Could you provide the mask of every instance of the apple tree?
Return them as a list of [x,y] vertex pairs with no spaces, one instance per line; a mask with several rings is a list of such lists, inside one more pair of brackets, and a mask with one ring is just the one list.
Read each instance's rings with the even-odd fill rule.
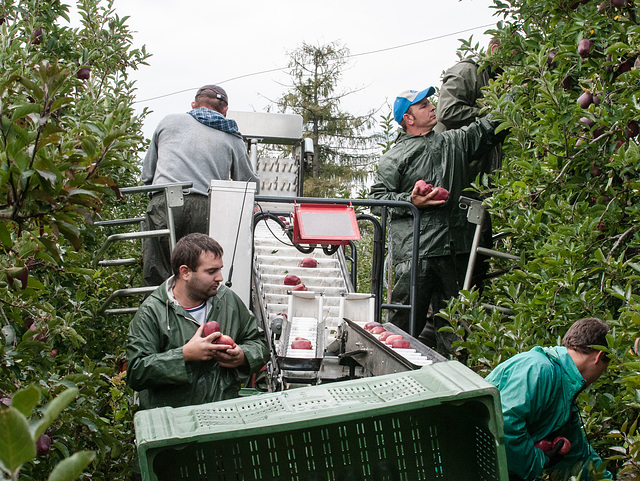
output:
[[96,450],[93,479],[124,479],[128,474],[132,435],[127,392],[116,362],[122,350],[125,320],[96,323],[92,312],[117,280],[90,269],[92,255],[101,239],[90,222],[102,209],[111,209],[119,186],[137,183],[138,152],[144,145],[141,129],[142,118],[133,112],[134,85],[129,72],[144,64],[148,56],[144,48],[136,49],[125,19],[115,13],[112,0],[77,0],[78,21],[70,22],[71,5],[59,0],[5,0],[0,3],[0,239],[0,398],[9,399],[23,386],[34,384],[49,401],[65,386],[77,385],[79,390],[74,409],[63,412],[57,422],[48,427],[47,435],[51,437],[51,451],[24,466],[21,475],[33,479],[45,479],[47,473],[72,451]]
[[459,345],[468,349],[475,369],[485,373],[507,358],[535,345],[558,344],[570,324],[581,317],[600,317],[612,326],[609,347],[614,359],[607,375],[580,398],[589,438],[604,458],[612,457],[611,465],[621,475],[627,473],[640,474],[634,463],[639,439],[634,430],[640,398],[639,360],[633,343],[640,335],[640,190],[640,152],[638,144],[638,123],[640,119],[640,11],[633,1],[604,0],[494,0],[498,24],[490,33],[501,40],[499,52],[486,60],[503,71],[485,90],[484,106],[502,121],[499,130],[508,129],[503,166],[491,179],[478,179],[476,187],[484,193],[495,231],[509,234],[495,247],[521,257],[519,261],[509,264],[492,260],[494,267],[507,269],[507,273],[485,283],[483,292],[465,292],[450,304],[445,313],[465,340]]

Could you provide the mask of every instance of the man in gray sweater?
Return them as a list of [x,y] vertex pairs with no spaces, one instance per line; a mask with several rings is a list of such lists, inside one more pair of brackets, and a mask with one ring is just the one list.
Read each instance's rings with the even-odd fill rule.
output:
[[[192,110],[184,114],[169,115],[162,120],[154,133],[143,164],[142,181],[145,185],[152,185],[193,181],[193,186],[184,198],[184,205],[174,210],[176,240],[192,232],[208,233],[209,206],[208,193],[211,180],[257,181],[247,153],[247,148],[234,120],[227,119],[228,97],[224,89],[215,85],[206,85],[199,89],[192,104]],[[171,253],[168,237],[146,239],[143,245],[143,277],[146,285],[159,285],[171,275],[170,258]],[[167,223],[164,193],[160,192],[153,195],[148,205],[146,218],[148,230],[167,229]]]

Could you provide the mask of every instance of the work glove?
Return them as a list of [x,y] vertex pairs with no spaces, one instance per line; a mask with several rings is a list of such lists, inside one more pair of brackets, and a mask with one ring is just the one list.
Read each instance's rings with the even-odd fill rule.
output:
[[544,468],[548,468],[553,466],[560,462],[564,456],[568,453],[571,447],[570,443],[565,437],[556,437],[553,442],[546,440],[541,440],[534,444],[535,447],[542,450],[545,456],[545,463]]

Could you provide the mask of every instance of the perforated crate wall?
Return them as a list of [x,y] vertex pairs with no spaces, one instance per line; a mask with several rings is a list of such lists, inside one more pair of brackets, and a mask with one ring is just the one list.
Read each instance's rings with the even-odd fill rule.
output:
[[507,481],[507,475],[497,390],[458,363],[446,362],[428,366],[418,371],[344,382],[186,408],[144,411],[136,415],[136,429],[143,479],[216,481],[243,480],[325,480],[330,481],[345,480],[452,480]]

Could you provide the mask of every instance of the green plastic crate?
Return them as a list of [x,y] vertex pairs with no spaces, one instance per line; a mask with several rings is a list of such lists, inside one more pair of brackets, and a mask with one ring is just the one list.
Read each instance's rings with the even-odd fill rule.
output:
[[256,480],[317,481],[403,480],[508,481],[499,396],[496,388],[457,361],[433,363],[419,370],[341,382],[182,408],[161,408],[138,412],[135,417],[135,430],[143,480],[242,481]]

